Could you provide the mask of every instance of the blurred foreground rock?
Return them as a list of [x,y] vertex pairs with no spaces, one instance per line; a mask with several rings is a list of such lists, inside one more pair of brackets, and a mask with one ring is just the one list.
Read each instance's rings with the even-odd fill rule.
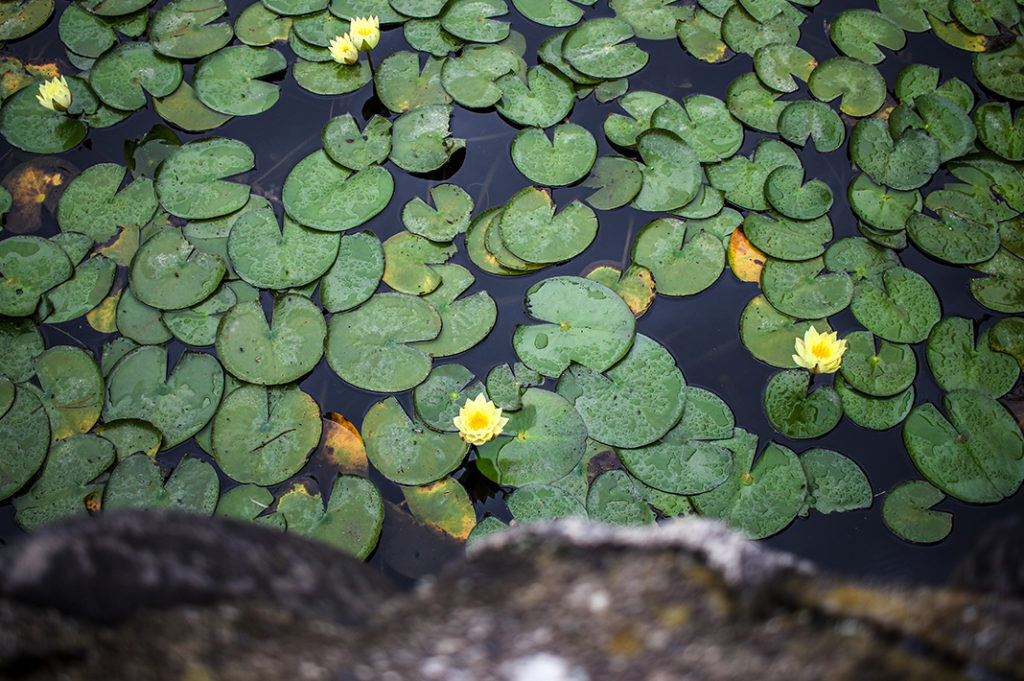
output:
[[73,523],[43,531],[0,553],[0,677],[24,679],[168,680],[201,681],[285,678],[290,680],[379,681],[557,681],[717,679],[800,680],[1024,679],[1024,604],[1018,599],[959,590],[869,585],[835,580],[790,557],[742,539],[714,522],[684,519],[655,529],[623,530],[577,522],[525,528],[485,539],[468,558],[410,593],[396,593],[368,567],[325,546],[254,526],[188,516],[131,514]]

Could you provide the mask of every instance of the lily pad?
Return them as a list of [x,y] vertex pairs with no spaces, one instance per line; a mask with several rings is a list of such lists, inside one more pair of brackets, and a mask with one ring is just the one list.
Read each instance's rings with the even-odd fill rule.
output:
[[163,509],[211,515],[215,509],[219,494],[219,480],[213,467],[205,461],[187,456],[181,460],[167,479],[159,464],[143,454],[136,454],[121,461],[111,474],[104,491],[102,507],[105,511],[114,511],[136,509]]
[[988,260],[994,256],[1000,245],[999,232],[990,226],[967,218],[963,218],[944,210],[940,212],[942,220],[937,220],[922,213],[915,213],[908,218],[907,231],[914,243],[923,251],[939,259],[952,264],[974,264]]
[[568,474],[582,457],[586,447],[586,426],[570,402],[558,394],[537,388],[529,388],[523,393],[521,409],[507,413],[509,421],[504,428],[504,432],[492,441],[478,447],[476,464],[481,473],[500,484],[519,486],[552,483]]
[[596,189],[585,201],[596,210],[612,210],[626,205],[635,197],[642,187],[643,177],[640,165],[631,159],[619,156],[602,156],[597,158],[587,177],[581,182],[581,186]]
[[341,232],[361,225],[387,207],[394,190],[394,180],[386,169],[376,165],[355,173],[331,160],[323,150],[318,150],[305,158],[294,167],[286,179],[282,191],[282,201],[287,212],[298,223],[321,231]]
[[791,147],[780,141],[766,138],[761,140],[755,153],[751,158],[735,156],[719,164],[711,165],[706,168],[708,179],[713,187],[724,193],[726,201],[743,208],[754,210],[767,210],[770,206],[764,194],[764,186],[768,175],[779,166],[800,166],[799,158]]
[[875,66],[847,57],[836,57],[819,64],[812,73],[808,81],[809,90],[814,97],[824,102],[830,102],[841,95],[840,110],[848,115],[860,117],[868,116],[877,111],[884,103],[886,92],[885,81]]
[[270,526],[283,531],[286,527],[286,521],[282,514],[276,513],[260,516],[274,501],[273,494],[267,489],[254,485],[237,485],[221,495],[217,503],[214,515],[225,517],[244,522],[253,522],[257,524]]
[[584,251],[597,235],[598,221],[594,211],[578,201],[574,201],[557,213],[549,192],[535,187],[527,187],[511,198],[505,208],[499,224],[501,240],[514,255],[530,263],[552,263],[567,260]]
[[[744,5],[738,3],[729,7],[722,17],[721,34],[726,44],[735,52],[753,55],[763,46],[776,43],[796,44],[800,34],[799,25],[789,13],[778,12],[769,18],[757,19],[748,12]],[[753,7],[753,2],[745,2],[747,6]]]
[[441,285],[423,298],[438,311],[442,324],[441,331],[436,338],[415,344],[416,348],[434,357],[445,357],[461,353],[475,346],[489,334],[497,318],[497,307],[487,291],[481,291],[462,298],[457,298],[470,287],[476,278],[460,264],[438,265],[435,269],[441,277]]
[[329,269],[336,259],[340,238],[337,233],[318,231],[301,226],[285,214],[282,230],[272,209],[268,207],[249,211],[242,215],[233,223],[227,243],[228,254],[238,276],[257,288],[282,289],[301,286],[315,281]]
[[38,328],[31,320],[24,318],[0,317],[0,372],[12,381],[22,384],[35,374],[34,361],[45,349],[43,338]]
[[14,400],[0,420],[0,490],[0,499],[6,499],[15,493],[31,479],[43,464],[51,441],[49,420],[37,395],[26,387],[16,387]]
[[824,252],[826,243],[833,238],[832,224],[827,215],[807,220],[794,219],[773,213],[760,213],[750,212],[743,223],[744,233],[754,246],[774,258],[786,260],[805,260],[819,256]]
[[467,400],[471,400],[484,390],[483,385],[476,379],[474,374],[460,364],[448,364],[434,368],[425,381],[416,387],[413,392],[413,401],[417,417],[436,431],[453,432],[458,430],[453,421]]
[[868,508],[872,505],[873,494],[869,481],[861,468],[853,460],[837,452],[821,448],[813,448],[801,453],[799,458],[807,477],[807,501],[809,506],[824,514]]
[[877,349],[873,335],[868,331],[857,331],[844,336],[847,343],[847,350],[844,355],[841,369],[843,377],[853,388],[868,395],[879,397],[893,396],[904,391],[912,384],[917,372],[916,356],[910,346],[899,343],[893,343],[883,340]]
[[121,190],[127,168],[113,163],[93,165],[71,181],[60,198],[57,208],[57,220],[62,230],[83,233],[100,243],[106,242],[118,234],[119,228],[133,227],[137,229],[146,225],[156,212],[158,203],[153,181],[145,177],[138,177]]
[[688,228],[686,222],[672,218],[660,218],[644,226],[636,236],[631,255],[633,262],[649,269],[654,278],[658,293],[673,296],[693,295],[709,287],[718,279],[725,265],[724,248],[720,240],[706,232]]
[[772,43],[759,48],[754,54],[754,67],[758,78],[765,86],[780,92],[793,92],[799,89],[793,75],[806,83],[817,62],[812,55],[798,46],[785,43]]
[[326,324],[319,308],[306,297],[296,294],[285,294],[275,299],[272,322],[268,323],[258,300],[238,303],[222,316],[216,339],[217,353],[225,368],[234,376],[247,382],[265,385],[277,385],[294,381],[313,369],[320,360],[326,332]]
[[284,516],[289,530],[332,545],[361,559],[367,558],[377,544],[384,518],[383,500],[373,483],[362,477],[351,475],[340,475],[335,479],[331,492],[330,499],[325,508],[319,493],[310,494],[302,484],[297,484],[279,499],[276,511]]
[[586,278],[599,282],[616,292],[629,306],[634,315],[638,317],[642,316],[654,301],[655,295],[655,283],[651,272],[645,267],[637,265],[632,265],[623,272],[611,266],[599,266],[586,273]]
[[902,482],[888,492],[882,508],[883,520],[888,528],[902,539],[916,543],[935,543],[947,537],[952,529],[952,514],[947,512],[931,510],[932,506],[942,501],[945,497],[943,493],[927,482],[920,480]]
[[513,161],[518,169],[532,182],[549,186],[560,186],[572,184],[585,176],[593,165],[597,154],[597,145],[593,137],[586,129],[571,123],[566,123],[555,126],[553,141],[541,129],[535,128],[526,129],[518,133],[512,142],[511,151]]
[[459,186],[451,184],[440,184],[430,188],[429,194],[435,208],[431,207],[419,197],[415,197],[403,206],[402,221],[408,231],[436,242],[449,242],[458,234],[465,231],[469,224],[473,206],[472,198]]
[[842,403],[838,394],[831,386],[821,386],[808,393],[808,372],[801,370],[789,370],[774,374],[766,387],[764,398],[765,410],[769,421],[776,430],[793,439],[803,439],[819,437],[832,430],[838,423],[842,416]]
[[1019,112],[1012,118],[1009,104],[1005,102],[986,102],[974,110],[973,117],[979,139],[986,147],[1007,160],[1016,161],[1024,160],[1024,120]]
[[939,167],[939,144],[922,130],[908,129],[894,140],[891,136],[886,122],[876,118],[859,120],[851,135],[849,148],[852,161],[879,184],[883,184],[898,190],[913,190],[928,182]]
[[85,501],[88,496],[102,489],[102,485],[89,484],[115,460],[114,445],[97,435],[81,434],[59,441],[53,445],[38,478],[26,492],[14,498],[13,503],[16,512],[15,519],[24,530],[31,531],[47,523],[86,513]]
[[113,444],[118,461],[140,452],[153,458],[159,450],[162,437],[159,430],[148,422],[138,419],[118,419],[97,426],[94,432]]
[[836,272],[847,272],[855,282],[867,279],[880,286],[883,284],[883,274],[886,270],[902,266],[899,258],[892,250],[874,243],[864,238],[848,237],[831,243],[825,253],[826,268]]
[[164,97],[175,91],[182,79],[182,68],[180,62],[156,52],[150,44],[145,42],[133,42],[117,46],[97,60],[89,74],[89,83],[96,94],[105,104],[116,109],[133,111],[146,105],[146,92],[155,97]]
[[172,228],[161,231],[143,244],[132,263],[130,279],[133,292],[140,301],[155,308],[166,310],[189,307],[207,298],[218,286],[225,273],[224,261],[195,248],[185,239],[180,230]]
[[587,517],[587,511],[583,504],[569,493],[557,486],[544,484],[534,484],[519,487],[506,497],[506,502],[512,515],[519,524],[547,521],[568,517]]
[[[384,293],[375,295],[355,310],[334,315],[329,322],[325,354],[332,369],[345,381],[363,389],[384,392],[398,392],[410,389],[422,382],[430,372],[431,356],[410,344],[436,338],[441,329],[441,317],[431,304],[414,296]],[[430,480],[425,480],[401,484],[422,484]]]
[[562,44],[562,57],[576,69],[588,76],[596,78],[622,78],[637,72],[646,65],[649,56],[632,42],[626,42],[635,35],[633,28],[625,21],[615,18],[600,18],[587,21],[568,32]]
[[888,341],[902,343],[915,343],[925,340],[942,315],[937,295],[926,279],[914,271],[901,267],[893,267],[882,272],[882,285],[866,279],[857,282],[850,310],[860,323],[876,335]]
[[394,397],[390,397],[384,401],[374,404],[367,413],[360,429],[365,440],[367,456],[374,467],[390,480],[405,485],[418,485],[430,483],[445,476],[462,463],[469,447],[457,434],[436,432],[418,421],[411,421]]
[[934,326],[928,338],[926,355],[929,367],[938,384],[946,391],[968,389],[983,392],[994,398],[1002,397],[1015,385],[1019,374],[1019,368],[1013,357],[990,348],[988,331],[984,332],[975,345],[974,336],[974,324],[971,320],[960,317],[947,317]]
[[644,497],[641,489],[625,471],[611,470],[598,475],[590,485],[587,496],[587,513],[591,519],[608,524],[617,525],[645,525],[654,523],[656,516]]
[[786,217],[796,220],[812,220],[824,216],[832,206],[833,198],[831,189],[823,181],[815,179],[803,183],[804,173],[802,167],[792,166],[781,166],[772,171],[768,176],[764,188],[765,196],[773,207]]
[[509,35],[510,27],[509,22],[497,21],[491,18],[508,14],[508,7],[504,0],[448,0],[439,14],[442,27],[451,34],[463,40],[480,43],[496,43],[503,40]]
[[493,105],[502,97],[502,91],[495,81],[508,74],[522,74],[526,69],[526,64],[520,56],[508,48],[498,45],[479,45],[474,44],[463,47],[457,56],[446,60],[441,72],[441,80],[444,87],[454,100],[463,106],[471,108],[485,108]]
[[436,243],[418,235],[403,231],[395,234],[383,243],[384,265],[383,280],[389,286],[399,292],[417,295],[428,293],[436,289],[441,284],[441,275],[434,266],[446,262],[456,251],[456,247],[450,243]]
[[270,485],[284,481],[303,467],[310,453],[320,440],[321,422],[319,409],[313,398],[296,387],[269,388],[251,385],[239,388],[225,397],[212,422],[212,436],[213,454],[220,468],[230,477],[240,482]]
[[441,71],[445,60],[434,57],[428,57],[421,70],[419,54],[399,50],[385,58],[377,68],[374,79],[378,97],[385,106],[394,113],[400,113],[423,106],[449,103],[451,98],[442,86]]
[[1021,73],[1024,62],[1024,41],[1018,39],[1002,50],[991,52],[980,52],[973,58],[973,70],[980,83],[990,90],[1001,96],[1014,100],[1024,100],[1024,77]]
[[403,34],[406,40],[414,50],[427,53],[436,57],[445,57],[457,50],[465,43],[461,40],[450,34],[442,28],[440,20],[436,17],[425,19],[410,19],[403,24]]
[[32,33],[45,24],[52,14],[54,9],[54,0],[21,0],[19,1],[11,2],[0,10],[0,40],[6,41],[21,38]]
[[171,214],[188,219],[202,219],[223,216],[240,208],[248,202],[250,189],[248,185],[226,181],[220,178],[245,172],[253,168],[255,159],[252,150],[240,141],[221,138],[200,139],[182,146],[165,159],[158,170],[156,188],[161,205]]
[[154,345],[163,343],[173,337],[171,333],[163,322],[160,310],[149,306],[139,301],[134,295],[131,288],[127,288],[120,293],[116,300],[116,306],[115,327],[125,338],[130,339],[136,343],[146,345]]
[[880,230],[897,231],[904,229],[910,217],[921,210],[923,202],[919,191],[899,191],[877,184],[865,173],[860,173],[852,180],[848,189],[848,196],[851,207],[858,217],[873,227]]
[[258,79],[284,70],[287,66],[287,59],[274,48],[237,45],[224,48],[203,58],[196,67],[193,79],[196,95],[205,105],[218,112],[229,115],[253,115],[265,111],[275,104],[279,96],[279,85]]
[[799,262],[791,262],[770,258],[766,261],[761,278],[764,294],[774,307],[784,313],[802,319],[828,317],[839,312],[849,306],[854,293],[854,284],[846,272],[822,272],[826,268],[821,257]]
[[803,506],[806,489],[806,477],[797,455],[787,448],[773,442],[768,444],[754,464],[757,442],[757,437],[738,428],[736,435],[723,443],[733,452],[735,464],[732,472],[726,481],[711,491],[690,498],[697,511],[703,515],[721,518],[734,528],[754,538],[763,538],[779,532],[791,523]]
[[88,126],[81,121],[43,107],[37,100],[38,89],[34,84],[23,88],[3,101],[3,106],[0,110],[0,131],[8,143],[22,150],[34,153],[58,153],[72,149],[84,140],[88,132]]
[[832,108],[821,102],[810,100],[790,101],[778,116],[777,125],[780,136],[791,143],[804,146],[809,136],[813,141],[816,150],[821,153],[833,152],[841,147],[846,137],[846,131],[841,118]]
[[360,232],[345,235],[341,237],[338,253],[334,263],[321,280],[320,300],[325,310],[329,312],[338,312],[350,309],[366,301],[377,289],[384,271],[384,254],[380,242],[372,232]]
[[796,363],[792,360],[796,338],[802,338],[811,325],[822,334],[832,330],[826,319],[799,321],[794,317],[777,311],[763,295],[754,298],[747,304],[740,318],[740,337],[743,345],[758,359],[778,368],[796,368]]
[[683,99],[681,104],[669,100],[660,105],[650,116],[651,126],[672,131],[694,150],[702,163],[713,163],[732,157],[743,143],[743,126],[730,112],[725,102],[715,97],[702,94],[694,94]]
[[703,173],[697,153],[674,133],[659,129],[651,129],[640,134],[637,138],[637,148],[643,161],[641,168],[643,184],[632,205],[638,209],[646,211],[665,211],[677,209],[689,203],[696,196],[703,178]]
[[913,109],[907,103],[890,112],[889,125],[892,135],[897,136],[906,129],[915,129],[924,130],[939,145],[939,161],[944,162],[963,155],[974,148],[973,142],[976,136],[976,129],[967,112],[945,97],[934,94],[922,94],[915,97]]
[[416,520],[430,528],[462,541],[466,540],[476,524],[476,515],[469,495],[460,483],[452,477],[447,477],[432,483],[421,486],[408,486],[402,488],[402,493],[409,511]]
[[551,126],[563,120],[572,109],[574,98],[572,83],[568,78],[549,66],[542,65],[528,69],[524,77],[516,74],[511,74],[500,77],[496,82],[502,91],[502,97],[496,104],[497,111],[517,124],[542,128]]
[[149,24],[149,36],[155,50],[167,56],[182,59],[192,59],[202,57],[218,50],[230,42],[234,34],[231,24],[225,22],[210,24],[228,10],[226,4],[221,0],[210,3],[205,0],[175,0],[158,9]]
[[829,28],[830,37],[839,50],[848,56],[869,64],[878,64],[884,60],[885,56],[878,47],[878,44],[895,52],[904,48],[906,39],[903,29],[894,21],[879,12],[865,9],[848,9],[840,13],[831,24]]
[[186,350],[171,373],[167,375],[167,350],[160,346],[143,346],[128,353],[112,368],[107,380],[107,392],[102,414],[104,422],[122,418],[140,418],[151,423],[159,429],[163,437],[162,448],[167,449],[180,443],[197,433],[213,416],[220,402],[224,384],[223,371],[218,361],[210,355]]
[[676,24],[676,31],[677,37],[686,51],[699,60],[709,63],[717,63],[725,61],[732,57],[734,53],[722,39],[721,28],[722,21],[719,17],[698,6],[692,14],[680,19]]
[[292,24],[291,17],[283,16],[269,10],[261,2],[257,1],[251,4],[240,13],[235,20],[234,31],[239,40],[245,44],[252,46],[263,46],[268,45],[276,41],[287,40]]
[[187,131],[196,132],[214,129],[227,122],[232,117],[217,112],[203,104],[195,94],[193,89],[187,82],[182,81],[177,90],[169,96],[160,98],[154,98],[153,102],[154,110],[163,118],[169,122]]
[[836,376],[834,386],[842,400],[843,411],[853,422],[862,427],[874,430],[886,430],[902,423],[912,408],[915,396],[913,385],[900,393],[887,397],[875,397],[852,388],[841,376]]
[[293,64],[292,73],[300,87],[315,94],[326,95],[339,95],[357,91],[368,83],[372,77],[368,62],[360,61],[354,64],[340,64],[327,60],[321,62],[299,58]]
[[391,161],[401,168],[410,172],[426,173],[437,169],[446,164],[454,153],[465,146],[465,139],[452,137],[449,129],[452,106],[439,104],[423,106],[403,114],[393,123],[392,136]]
[[351,114],[347,113],[330,119],[325,125],[322,134],[323,149],[329,157],[338,164],[356,171],[365,170],[375,164],[383,163],[390,154],[392,122],[374,114],[361,131]]
[[12,236],[0,242],[0,314],[16,317],[27,316],[34,312],[42,295],[70,277],[73,271],[71,262],[61,247],[53,242],[34,236]]
[[54,346],[42,353],[36,360],[36,374],[41,390],[37,390],[32,386],[49,417],[51,437],[54,441],[89,431],[99,418],[103,400],[104,386],[103,378],[91,352],[74,346]]
[[773,133],[778,132],[778,121],[782,111],[790,104],[785,101],[778,101],[782,94],[764,86],[755,73],[745,73],[735,79],[728,88],[726,100],[730,113],[751,128],[765,132]]
[[526,294],[526,307],[531,315],[548,323],[517,326],[513,339],[513,345],[520,359],[529,367],[547,376],[558,377],[574,361],[602,373],[624,356],[633,342],[635,319],[627,305],[614,292],[600,284],[583,278],[563,276],[547,279],[531,287]]
[[639,134],[652,127],[652,116],[657,109],[671,100],[663,94],[647,91],[634,91],[628,93],[619,100],[619,104],[630,116],[625,116],[615,113],[609,114],[604,123],[603,127],[606,137],[614,144],[624,147],[634,147]]
[[973,503],[995,502],[1015,493],[1024,477],[1024,441],[1012,415],[994,399],[982,393],[970,390],[956,390],[945,395],[943,402],[949,421],[929,402],[915,407],[905,421],[903,431],[904,442],[918,470],[933,484],[952,496]]

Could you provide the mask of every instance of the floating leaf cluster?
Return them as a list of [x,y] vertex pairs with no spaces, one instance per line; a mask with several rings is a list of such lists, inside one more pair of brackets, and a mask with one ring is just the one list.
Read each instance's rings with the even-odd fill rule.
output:
[[[453,472],[467,464],[506,490],[508,510],[518,523],[572,515],[631,525],[689,512],[718,517],[756,538],[774,534],[811,509],[826,513],[870,507],[873,490],[857,462],[819,446],[800,452],[737,427],[731,408],[714,392],[689,384],[668,349],[639,331],[637,320],[659,296],[693,296],[713,286],[726,268],[762,290],[739,315],[739,336],[754,358],[780,369],[764,387],[764,410],[773,428],[790,440],[820,438],[845,417],[868,430],[901,427],[907,451],[923,478],[893,488],[882,507],[886,523],[905,540],[932,543],[951,531],[950,514],[929,509],[945,495],[985,504],[1013,495],[1024,477],[1024,441],[1014,417],[997,401],[1015,386],[1024,356],[1024,324],[1010,316],[976,334],[972,320],[944,316],[932,284],[900,259],[908,244],[938,262],[971,267],[970,294],[983,306],[1002,315],[1024,313],[1024,126],[1004,99],[1023,100],[1021,10],[1014,2],[879,0],[878,8],[840,11],[827,26],[839,55],[820,61],[797,43],[815,0],[702,0],[696,4],[609,0],[610,17],[584,0],[513,0],[519,16],[555,29],[529,56],[502,0],[261,0],[228,21],[223,0],[79,0],[64,7],[56,26],[75,74],[63,74],[73,97],[66,113],[44,106],[35,95],[55,70],[4,60],[0,133],[14,147],[40,154],[63,153],[147,105],[181,131],[204,132],[277,105],[282,71],[316,96],[339,96],[371,85],[383,109],[361,124],[348,112],[324,122],[321,148],[295,163],[280,190],[283,218],[249,185],[229,179],[252,169],[258,160],[244,141],[208,136],[184,144],[166,127],[131,145],[130,168],[104,162],[58,180],[57,236],[7,235],[0,246],[0,499],[11,499],[24,529],[89,509],[170,508],[249,519],[322,539],[365,558],[377,544],[386,508],[368,466],[401,487],[405,507],[420,522],[460,541],[500,529],[502,521],[477,514]],[[401,231],[381,242],[372,221],[394,198],[393,168],[424,175],[445,168],[466,144],[451,128],[454,107],[495,112],[518,129],[508,153],[529,184],[500,205],[478,205],[464,188],[441,181],[403,206]],[[626,206],[655,216],[632,238],[629,266],[543,278],[525,293],[531,322],[518,325],[511,340],[519,361],[478,376],[460,364],[440,362],[475,347],[492,332],[499,308],[469,268],[449,261],[462,247],[472,265],[499,281],[570,261],[612,225],[598,216]],[[728,85],[725,101],[703,93],[674,98],[629,86],[649,61],[642,41],[678,39],[689,59],[719,64],[743,53],[753,68]],[[911,64],[888,86],[876,65],[925,30],[973,56],[978,83],[997,96],[977,105],[972,87],[927,65]],[[412,413],[392,394],[370,406],[359,428],[320,407],[298,384],[323,358],[342,382],[379,394],[412,391]],[[847,195],[861,236],[835,239],[832,189],[806,172],[796,149],[813,146],[821,154],[846,149],[856,170]],[[793,343],[847,308],[862,328],[841,332],[849,348],[832,383],[796,367]],[[374,15],[410,46],[371,63],[338,64],[330,48],[355,18]],[[452,419],[477,394],[493,401],[509,421],[498,436],[470,449]],[[54,10],[53,0],[24,0],[0,6],[0,41],[18,40],[46,24]],[[83,318],[107,338],[99,358],[76,346],[45,347],[39,326]],[[569,120],[576,102],[591,95],[622,110],[606,116],[602,132],[620,154],[600,156],[593,132]],[[942,406],[915,402],[916,344],[922,344],[930,373],[946,393]],[[47,181],[26,192],[0,191],[0,210],[12,217],[45,201]],[[338,470],[329,491],[296,476],[315,455]],[[169,472],[155,455],[192,439],[207,456],[186,456]],[[551,188],[573,185],[591,190],[584,201],[556,205]],[[739,155],[749,129],[763,134],[752,154]],[[238,484],[222,491],[219,471]]]

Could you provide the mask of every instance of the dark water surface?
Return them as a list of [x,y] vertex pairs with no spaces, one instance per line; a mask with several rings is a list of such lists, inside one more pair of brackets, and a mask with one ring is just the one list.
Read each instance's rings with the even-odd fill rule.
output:
[[[830,433],[813,441],[791,441],[772,430],[761,407],[764,387],[776,369],[754,359],[738,340],[739,317],[747,302],[759,294],[758,286],[738,281],[727,269],[711,288],[691,298],[658,297],[636,328],[669,348],[690,385],[705,387],[720,395],[733,409],[738,426],[761,435],[761,447],[771,438],[799,452],[813,445],[834,449],[854,459],[867,473],[877,497],[871,509],[824,516],[814,511],[767,542],[818,562],[828,568],[855,575],[942,582],[985,525],[1007,514],[1024,512],[1024,497],[1020,494],[998,505],[969,505],[948,498],[937,507],[954,513],[954,532],[934,547],[908,544],[888,531],[881,520],[881,494],[903,480],[920,478],[902,444],[900,426],[885,432],[868,431],[845,419]],[[368,87],[342,97],[316,96],[297,87],[288,71],[278,103],[265,114],[236,118],[206,135],[179,134],[183,142],[208,135],[244,140],[256,154],[256,170],[233,179],[251,184],[254,193],[270,197],[280,215],[280,188],[295,163],[321,147],[320,131],[329,118],[350,111],[362,125],[371,114],[382,110]],[[508,149],[518,129],[493,112],[471,112],[455,105],[451,133],[467,140],[466,150],[440,172],[427,177],[411,175],[388,163],[397,185],[388,208],[365,225],[383,240],[402,230],[401,206],[442,179],[463,187],[475,199],[475,213],[503,203],[529,183],[512,164]],[[528,276],[500,277],[483,273],[470,263],[463,246],[452,261],[468,266],[478,279],[470,291],[487,290],[499,307],[498,323],[489,337],[470,351],[437,363],[459,362],[482,378],[494,365],[517,360],[510,341],[516,324],[528,321],[523,309],[524,292],[537,281],[556,275],[579,275],[598,262],[626,268],[633,237],[644,224],[659,216],[627,208],[599,213],[600,233],[592,246],[571,261]],[[724,98],[733,78],[752,70],[751,59],[743,54],[721,65],[708,65],[689,56],[676,41],[636,41],[651,54],[651,62],[630,80],[630,90],[653,90],[677,99],[697,92]],[[390,512],[371,563],[392,576],[426,573],[462,551],[461,544],[444,541]],[[944,315],[973,318],[980,332],[997,317],[974,301],[967,288],[968,270],[937,263],[910,246],[899,254],[906,266],[924,275],[940,294]],[[944,44],[931,34],[908,34],[908,48],[878,65],[890,87],[903,66],[915,62],[941,67],[943,80],[956,75],[971,85],[980,100],[987,97],[971,75],[971,55]],[[99,162],[123,162],[123,140],[142,137],[154,124],[165,122],[148,106],[112,128],[90,131],[86,144],[59,157],[83,169]],[[859,234],[845,196],[853,172],[844,149],[825,156],[812,149],[798,150],[809,178],[820,178],[831,186],[836,201],[831,213],[836,239]],[[358,426],[371,405],[385,396],[356,389],[340,380],[323,360],[300,386],[318,402],[322,412],[339,412]],[[56,35],[56,22],[67,3],[59,0],[54,16],[42,32],[7,46],[2,53],[28,60],[57,60],[62,72],[72,73]],[[801,45],[821,62],[837,54],[828,40],[825,19],[854,4],[825,1],[803,24]],[[479,518],[487,513],[509,520],[501,489],[481,476],[470,462],[456,474],[475,501]],[[609,113],[622,113],[617,103],[598,104],[592,96],[577,103],[569,119],[593,131],[601,155],[623,153],[608,143],[600,128]],[[94,332],[83,319],[65,324],[41,326],[48,346],[82,341],[97,351],[107,337]],[[916,404],[940,401],[942,393],[927,370],[923,344],[917,345]],[[528,39],[527,63],[536,63],[536,47],[555,30],[530,23],[513,11],[506,19]],[[374,53],[376,63],[393,51],[408,48],[398,27],[386,31]],[[0,177],[35,156],[0,144]],[[0,506],[0,536],[6,542],[20,534],[9,501]],[[175,462],[186,453],[210,460],[192,440],[159,455],[160,460]],[[848,310],[829,320],[841,337],[860,328]],[[374,472],[371,476],[387,501],[402,502],[400,488]],[[590,190],[573,187],[552,190],[558,207],[589,194]],[[313,462],[304,470],[329,490],[334,471]],[[751,153],[763,134],[748,130],[741,154]],[[603,2],[587,10],[587,18],[612,15]],[[44,211],[43,235],[57,231],[55,218]],[[249,2],[228,0],[232,22]],[[186,347],[174,340],[169,344],[172,363]],[[940,170],[931,186],[940,186],[949,176]],[[398,399],[411,411],[411,394],[404,393]],[[805,87],[785,99],[808,97]],[[275,46],[292,60],[288,45]]]

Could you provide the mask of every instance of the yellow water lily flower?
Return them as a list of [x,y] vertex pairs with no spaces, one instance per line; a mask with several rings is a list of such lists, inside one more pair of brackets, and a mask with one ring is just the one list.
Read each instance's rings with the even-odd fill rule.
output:
[[38,90],[37,99],[42,106],[50,110],[63,113],[67,111],[71,104],[72,98],[71,92],[64,77],[60,76],[41,83]]
[[460,437],[469,444],[480,445],[486,443],[501,433],[509,419],[501,416],[502,410],[491,401],[486,399],[484,393],[480,392],[475,399],[467,400],[453,421],[454,425],[458,428]]
[[803,338],[796,338],[795,343],[795,353],[792,358],[797,365],[807,369],[814,373],[834,373],[840,368],[843,355],[848,347],[846,339],[838,340],[836,332],[818,333],[813,325],[806,330]]
[[354,17],[350,23],[350,30],[349,35],[353,43],[359,51],[368,52],[374,48],[378,44],[380,37],[379,20],[377,16],[372,16],[366,18]]
[[354,64],[358,59],[359,52],[352,40],[349,33],[342,36],[336,36],[330,40],[329,49],[330,54],[333,60],[339,63],[348,64]]

